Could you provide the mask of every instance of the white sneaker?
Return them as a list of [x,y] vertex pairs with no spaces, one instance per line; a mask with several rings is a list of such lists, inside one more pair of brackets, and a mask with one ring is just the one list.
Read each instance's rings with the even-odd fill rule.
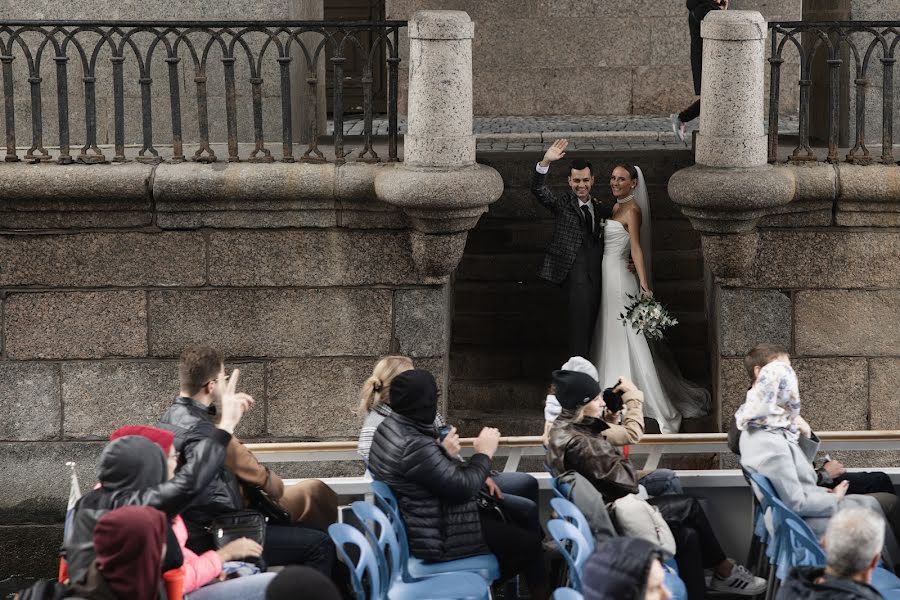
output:
[[723,578],[715,574],[709,586],[710,591],[725,592],[730,594],[752,596],[762,593],[766,590],[767,585],[767,581],[762,578],[753,576],[745,567],[735,564],[729,577]]
[[670,115],[670,122],[672,129],[678,140],[684,144],[686,144],[685,139],[685,125],[680,119],[678,115],[674,113]]

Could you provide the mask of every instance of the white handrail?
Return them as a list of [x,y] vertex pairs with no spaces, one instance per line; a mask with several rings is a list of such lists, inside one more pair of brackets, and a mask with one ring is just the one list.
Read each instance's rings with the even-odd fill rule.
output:
[[[291,462],[355,461],[361,460],[356,451],[357,440],[343,441],[248,443],[247,447],[264,463]],[[648,456],[643,468],[656,468],[662,455],[670,454],[727,453],[727,433],[696,433],[692,434],[646,434],[638,444],[630,445],[630,454]],[[889,450],[900,449],[900,430],[884,431],[831,431],[815,432],[821,443],[821,449],[826,451],[847,450]],[[522,456],[545,456],[545,451],[540,436],[520,436],[516,437],[502,437],[495,457],[506,457],[503,471],[517,471]],[[471,455],[474,438],[462,438],[463,455]]]

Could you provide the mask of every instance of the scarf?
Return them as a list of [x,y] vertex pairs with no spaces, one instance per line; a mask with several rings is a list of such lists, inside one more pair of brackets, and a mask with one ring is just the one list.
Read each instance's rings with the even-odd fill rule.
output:
[[784,430],[789,441],[797,442],[799,434],[795,421],[800,411],[800,399],[796,374],[790,365],[780,361],[773,361],[762,368],[756,381],[746,395],[745,403],[736,411],[735,418],[738,429],[744,431],[749,429]]

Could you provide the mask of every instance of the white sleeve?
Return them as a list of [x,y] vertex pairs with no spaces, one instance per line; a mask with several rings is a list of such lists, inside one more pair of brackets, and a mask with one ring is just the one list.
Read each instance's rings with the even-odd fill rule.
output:
[[549,171],[549,164],[548,166],[544,166],[540,164],[540,162],[539,161],[536,165],[535,169],[537,173],[542,174],[547,174]]

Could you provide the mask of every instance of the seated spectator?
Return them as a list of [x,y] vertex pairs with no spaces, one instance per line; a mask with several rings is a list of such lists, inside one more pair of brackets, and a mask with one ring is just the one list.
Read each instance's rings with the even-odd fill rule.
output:
[[[569,470],[576,471],[592,483],[607,503],[637,491],[637,475],[634,465],[621,451],[600,434],[607,426],[600,418],[602,411],[601,391],[598,382],[592,377],[580,372],[560,370],[553,373],[553,381],[557,397],[562,409],[550,430],[548,450],[548,464],[556,477]],[[669,494],[651,499],[650,503],[657,507],[671,529],[676,541],[676,559],[690,599],[702,599],[705,594],[704,568],[714,568],[714,574],[709,589],[741,595],[755,595],[765,590],[766,580],[753,576],[744,568],[726,557],[699,502],[691,496]]]
[[[207,528],[217,516],[249,508],[242,495],[244,488],[259,487],[289,513],[294,523],[286,525],[268,524],[262,556],[268,565],[306,564],[330,576],[336,560],[335,548],[324,529],[337,518],[337,496],[327,485],[317,480],[307,480],[286,488],[278,476],[260,463],[256,457],[233,435],[227,449],[224,465],[218,468],[210,484],[182,514],[188,531],[187,548],[200,555],[214,548],[212,535]],[[215,433],[216,404],[221,404],[223,397],[236,396],[249,405],[254,401],[249,395],[235,392],[239,373],[236,368],[230,376],[225,374],[223,355],[207,346],[191,346],[182,353],[179,368],[180,394],[159,421],[159,426],[175,433],[175,449],[179,454],[179,469],[189,468],[202,459],[196,449]]]
[[736,428],[741,431],[739,444],[742,467],[751,473],[759,473],[769,479],[782,502],[803,518],[818,535],[822,535],[831,516],[840,509],[852,506],[861,506],[880,511],[879,503],[871,496],[847,494],[849,482],[845,482],[832,489],[820,488],[812,462],[820,444],[813,438],[811,429],[800,414],[801,403],[796,375],[788,363],[776,360],[762,367],[752,388],[747,392],[746,399],[735,415]]
[[82,581],[73,585],[73,593],[68,596],[89,600],[155,600],[160,597],[162,557],[165,549],[167,522],[165,514],[156,509],[144,506],[127,506],[106,512],[98,521],[93,534],[94,553],[96,557],[88,569],[87,577]]
[[[358,414],[365,419],[359,435],[358,452],[367,462],[368,460],[372,439],[377,428],[392,412],[390,404],[390,393],[391,383],[397,375],[414,368],[413,360],[403,356],[389,356],[380,360],[376,365],[371,375],[364,383],[361,390]],[[486,481],[485,491],[503,503],[505,508],[516,513],[523,522],[528,523],[530,528],[537,530],[541,528],[538,505],[539,487],[536,479],[527,473],[513,472],[492,472]],[[461,449],[458,432],[455,427],[446,427],[443,419],[438,412],[434,421],[435,431],[442,432],[441,444],[451,457],[458,457]]]
[[610,540],[598,548],[585,564],[582,576],[582,593],[585,600],[667,600],[672,597],[665,585],[661,554],[659,548],[646,540],[622,537]]
[[431,374],[426,371],[415,369],[398,374],[391,383],[391,413],[376,430],[371,446],[369,469],[375,478],[388,484],[397,496],[400,510],[406,524],[411,555],[424,560],[443,561],[490,552],[497,556],[501,569],[501,578],[506,579],[520,572],[526,577],[532,599],[549,598],[547,575],[542,556],[542,532],[493,518],[489,511],[480,512],[475,500],[490,472],[490,461],[498,446],[500,434],[496,429],[484,428],[474,443],[475,453],[467,462],[452,456],[438,443],[433,425],[437,411],[437,386]]
[[311,600],[341,600],[340,592],[333,582],[321,573],[309,567],[289,566],[282,570],[269,585],[265,594],[265,600],[296,600],[301,597]]
[[[599,433],[613,445],[625,447],[630,444],[638,443],[644,435],[643,394],[633,383],[623,377],[612,390],[621,396],[621,408],[610,410],[601,397],[602,413],[600,427],[605,426]],[[657,496],[683,493],[681,482],[676,473],[670,469],[658,468],[638,471],[639,484],[644,486],[649,496]],[[599,383],[599,377],[596,367],[589,361],[581,357],[571,357],[560,369],[585,373]],[[553,393],[547,396],[545,404],[545,429],[543,437],[545,447],[548,442],[549,432],[553,422],[560,413],[561,406]]]
[[[827,455],[822,466],[816,470],[818,485],[832,489],[846,480],[849,484],[847,494],[873,494],[878,501],[886,515],[890,515],[898,503],[893,484],[889,476],[882,472],[860,472],[848,473],[843,464]],[[762,367],[774,361],[778,361],[791,365],[790,357],[787,351],[780,346],[769,344],[758,344],[745,355],[744,362],[751,388],[756,381]],[[736,455],[740,456],[739,441],[741,431],[733,425],[729,428],[728,442],[729,447]],[[816,435],[812,431],[811,440],[818,442]]]
[[[263,600],[267,586],[274,577],[275,573],[263,573],[221,581],[224,562],[260,557],[263,549],[255,542],[247,538],[236,539],[217,550],[210,550],[199,556],[186,547],[187,530],[181,517],[176,515],[170,524],[183,558],[183,584],[182,591],[186,600],[229,600],[236,597],[245,600]],[[109,439],[114,440],[131,435],[143,437],[155,443],[167,457],[168,473],[167,479],[174,478],[177,461],[171,432],[151,427],[139,426],[125,426],[113,432]],[[154,460],[154,453],[148,452],[135,458],[147,462]],[[151,470],[140,466],[131,468],[141,471]]]
[[[162,510],[170,518],[175,517],[206,489],[223,463],[231,435],[227,430],[237,426],[243,412],[239,399],[228,397],[223,400],[223,419],[218,428],[213,428],[208,438],[195,448],[196,461],[182,469],[174,478],[167,480],[167,460],[156,445],[143,437],[130,436],[115,440],[106,446],[101,454],[97,468],[99,486],[85,495],[76,503],[67,537],[63,545],[70,581],[77,583],[85,576],[94,559],[93,534],[98,521],[107,511],[129,505],[148,506]],[[165,561],[165,570],[180,566],[183,561],[173,534],[168,545],[170,558]],[[164,437],[172,438],[171,433],[165,432]]]
[[827,526],[823,542],[827,557],[825,567],[798,567],[793,569],[780,588],[777,596],[778,600],[830,599],[853,600],[876,600],[883,597],[870,585],[872,574],[879,560],[884,540],[885,526],[881,515],[871,510],[860,508],[851,508],[839,512],[832,517]]

